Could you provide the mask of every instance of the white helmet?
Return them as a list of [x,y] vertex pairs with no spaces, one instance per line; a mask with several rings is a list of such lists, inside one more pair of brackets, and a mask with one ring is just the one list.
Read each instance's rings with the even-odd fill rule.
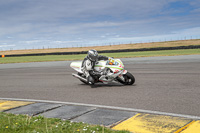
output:
[[98,52],[95,50],[89,50],[88,53],[87,58],[92,61],[96,61],[98,58]]

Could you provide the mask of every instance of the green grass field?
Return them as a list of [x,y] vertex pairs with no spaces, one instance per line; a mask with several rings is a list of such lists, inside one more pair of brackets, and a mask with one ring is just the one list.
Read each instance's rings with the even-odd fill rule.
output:
[[130,133],[127,131],[118,131],[112,130],[108,128],[102,127],[104,126],[91,125],[80,122],[80,123],[71,122],[67,120],[63,120],[54,118],[47,118],[40,116],[33,117],[25,115],[17,115],[0,112],[0,133]]
[[[200,54],[200,49],[188,49],[184,50],[171,50],[153,51],[135,52],[130,52],[112,53],[105,53],[101,55],[105,55],[109,57],[119,58],[123,58],[140,57],[144,57],[161,56],[167,56],[184,55],[189,55]],[[10,57],[0,58],[0,64],[12,63],[16,63],[33,62],[37,62],[54,61],[58,61],[75,60],[81,60],[87,55],[85,54],[82,54],[78,55],[56,55],[38,56],[33,56],[15,57]]]

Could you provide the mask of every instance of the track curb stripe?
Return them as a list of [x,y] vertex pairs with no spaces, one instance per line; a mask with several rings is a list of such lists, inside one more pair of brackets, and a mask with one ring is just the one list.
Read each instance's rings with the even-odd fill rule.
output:
[[34,103],[34,102],[19,101],[4,101],[2,100],[0,104],[0,112],[8,110],[22,106],[28,105]]
[[192,123],[186,128],[179,133],[199,133],[200,131],[200,121],[195,121]]
[[6,102],[6,100],[0,100],[0,104]]
[[185,118],[169,116],[161,115],[150,114],[142,113],[138,113],[129,119],[119,124],[112,128],[112,129],[119,130],[127,130],[132,132],[151,133],[159,132],[168,133],[174,132],[178,130],[186,125],[189,125],[187,124],[192,122],[190,121],[194,121],[193,120]]
[[167,115],[172,113],[158,112],[160,113],[156,114],[156,111],[141,110],[144,112],[139,112],[138,109],[134,109],[117,107],[98,105],[85,104],[77,103],[64,102],[54,101],[40,100],[28,99],[24,99],[4,98],[0,98],[0,112],[14,109],[19,107],[24,106],[35,103],[60,103],[68,105],[85,106],[95,107],[100,108],[116,110],[122,110],[130,112],[137,112],[135,115],[114,125],[114,122],[112,126],[111,124],[112,129],[117,130],[127,130],[136,133],[148,133],[161,132],[166,133],[170,132],[177,133],[199,133],[200,129],[200,120],[198,116],[193,116],[177,114]]
[[173,133],[179,133],[186,129],[187,128],[195,122],[194,119],[193,121],[184,126],[175,132]]
[[86,106],[91,107],[102,108],[109,109],[120,110],[133,112],[137,112],[151,114],[165,115],[178,117],[182,117],[195,120],[200,120],[200,117],[199,116],[195,116],[189,115],[178,114],[163,112],[148,110],[139,109],[129,108],[120,107],[110,106],[100,105],[90,104],[78,103],[68,102],[56,101],[44,100],[28,99],[11,98],[0,98],[0,100],[4,100],[17,101],[21,101],[36,102],[53,103],[66,104],[71,105]]

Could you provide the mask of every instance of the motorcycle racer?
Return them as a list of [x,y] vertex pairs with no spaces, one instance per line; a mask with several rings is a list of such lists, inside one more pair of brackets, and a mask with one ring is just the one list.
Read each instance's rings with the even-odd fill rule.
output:
[[86,77],[88,83],[90,84],[94,84],[94,79],[95,81],[96,77],[101,77],[99,76],[104,75],[107,73],[103,72],[98,72],[94,70],[95,63],[101,60],[109,60],[110,58],[111,57],[107,57],[102,55],[98,55],[98,52],[96,50],[92,49],[93,50],[89,50],[87,55],[82,62],[81,70],[82,70]]
[[90,50],[89,49],[88,54],[84,60],[82,61],[78,61],[72,62],[70,63],[70,67],[74,69],[74,70],[78,72],[77,74],[73,73],[72,74],[74,77],[79,79],[83,83],[92,85],[96,83],[100,83],[107,84],[111,82],[116,82],[120,83],[124,85],[131,85],[135,83],[135,78],[131,73],[124,69],[124,65],[122,61],[120,59],[116,59],[104,56],[98,55],[97,51],[95,50]]

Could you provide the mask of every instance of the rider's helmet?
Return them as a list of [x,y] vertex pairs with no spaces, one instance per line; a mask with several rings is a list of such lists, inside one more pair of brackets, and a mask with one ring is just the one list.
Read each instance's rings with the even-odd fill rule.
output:
[[88,53],[87,58],[92,61],[96,61],[98,58],[98,52],[95,50],[89,50]]

